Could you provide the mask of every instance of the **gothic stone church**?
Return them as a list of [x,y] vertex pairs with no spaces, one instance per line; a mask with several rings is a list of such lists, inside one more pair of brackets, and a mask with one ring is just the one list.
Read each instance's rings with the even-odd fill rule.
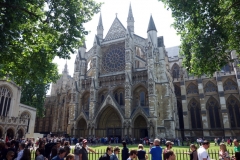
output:
[[157,36],[157,28],[151,15],[146,34],[146,38],[139,36],[134,32],[134,16],[130,5],[127,21],[127,27],[124,26],[116,16],[110,28],[105,37],[103,37],[103,28],[102,17],[100,16],[97,28],[97,34],[94,38],[94,43],[91,49],[87,52],[85,46],[80,47],[77,52],[73,78],[68,73],[66,64],[61,77],[55,84],[52,84],[51,96],[47,97],[45,103],[45,117],[36,119],[35,132],[47,133],[51,132],[57,134],[68,134],[78,137],[97,136],[95,137],[110,136],[115,136],[122,137],[126,135],[134,137],[138,139],[147,136],[151,138],[198,137],[225,137],[230,136],[235,137],[240,134],[240,114],[239,110],[240,106],[239,99],[240,74],[237,64],[237,58],[233,52],[231,58],[236,59],[234,63],[229,63],[218,72],[211,78],[204,76],[198,77],[190,76],[182,66],[182,58],[179,54],[179,47],[165,48],[164,41],[162,36]]

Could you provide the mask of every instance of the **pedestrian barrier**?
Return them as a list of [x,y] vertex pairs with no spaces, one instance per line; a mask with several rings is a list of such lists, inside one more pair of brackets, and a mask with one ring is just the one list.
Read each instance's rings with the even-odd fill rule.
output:
[[[185,154],[189,152],[189,150],[177,149],[173,149],[174,152],[176,156],[176,160],[190,160],[190,158],[188,154]],[[89,160],[98,160],[100,156],[104,154],[107,151],[103,149],[94,149],[94,150],[96,153],[89,152],[88,154]],[[219,150],[214,150],[208,149],[208,153],[211,159],[214,160],[219,160]],[[32,150],[31,153],[31,159],[34,160],[35,160],[35,150]],[[234,151],[232,150],[228,150],[228,152],[230,156],[234,155]],[[148,160],[151,160],[151,155],[149,154],[149,150],[146,150],[146,151],[148,155]],[[119,160],[121,160],[121,154],[122,153],[118,154],[118,156]],[[73,153],[73,148],[71,151],[72,155]]]

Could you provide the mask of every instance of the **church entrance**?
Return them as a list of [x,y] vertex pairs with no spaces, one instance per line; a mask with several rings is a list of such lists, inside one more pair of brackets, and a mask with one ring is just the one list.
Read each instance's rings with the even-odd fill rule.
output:
[[82,118],[78,121],[77,125],[76,134],[78,137],[84,137],[84,138],[88,136],[88,132],[87,125],[86,121]]
[[19,129],[18,132],[18,138],[23,138],[23,133],[22,129]]
[[14,133],[13,129],[8,129],[7,132],[8,139],[13,139],[14,137]]
[[134,123],[133,134],[134,138],[136,138],[136,140],[140,140],[138,139],[143,138],[148,137],[148,134],[147,123],[144,117],[140,115],[135,119]]
[[121,119],[119,114],[112,106],[108,106],[99,116],[97,120],[98,124],[98,127],[96,131],[96,136],[101,137],[116,137],[120,138],[122,134]]

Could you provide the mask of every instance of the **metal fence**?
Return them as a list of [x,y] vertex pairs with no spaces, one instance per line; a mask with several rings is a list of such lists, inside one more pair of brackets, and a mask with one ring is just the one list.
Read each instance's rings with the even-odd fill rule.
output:
[[[189,150],[177,149],[173,149],[174,152],[176,156],[176,160],[190,160],[190,158],[188,154],[186,154],[190,151]],[[103,149],[94,149],[96,153],[93,153],[91,152],[88,154],[89,160],[98,160],[100,156],[104,154],[107,151]],[[214,160],[219,160],[219,150],[214,150],[208,149],[208,153],[211,159]],[[34,160],[35,158],[35,150],[32,150],[31,153],[31,159]],[[234,155],[234,151],[232,150],[228,150],[229,155],[232,156]],[[146,150],[148,156],[148,160],[151,160],[151,155],[149,154],[149,150]],[[119,160],[121,160],[121,152],[118,156]],[[71,153],[73,153],[73,150],[71,150]],[[137,160],[136,158],[135,160]]]

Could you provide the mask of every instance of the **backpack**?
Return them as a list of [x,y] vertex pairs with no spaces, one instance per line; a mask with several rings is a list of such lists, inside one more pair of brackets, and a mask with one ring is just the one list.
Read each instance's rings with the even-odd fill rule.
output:
[[79,155],[80,154],[80,150],[81,148],[82,147],[78,146],[76,148],[75,146],[74,153],[75,155]]

